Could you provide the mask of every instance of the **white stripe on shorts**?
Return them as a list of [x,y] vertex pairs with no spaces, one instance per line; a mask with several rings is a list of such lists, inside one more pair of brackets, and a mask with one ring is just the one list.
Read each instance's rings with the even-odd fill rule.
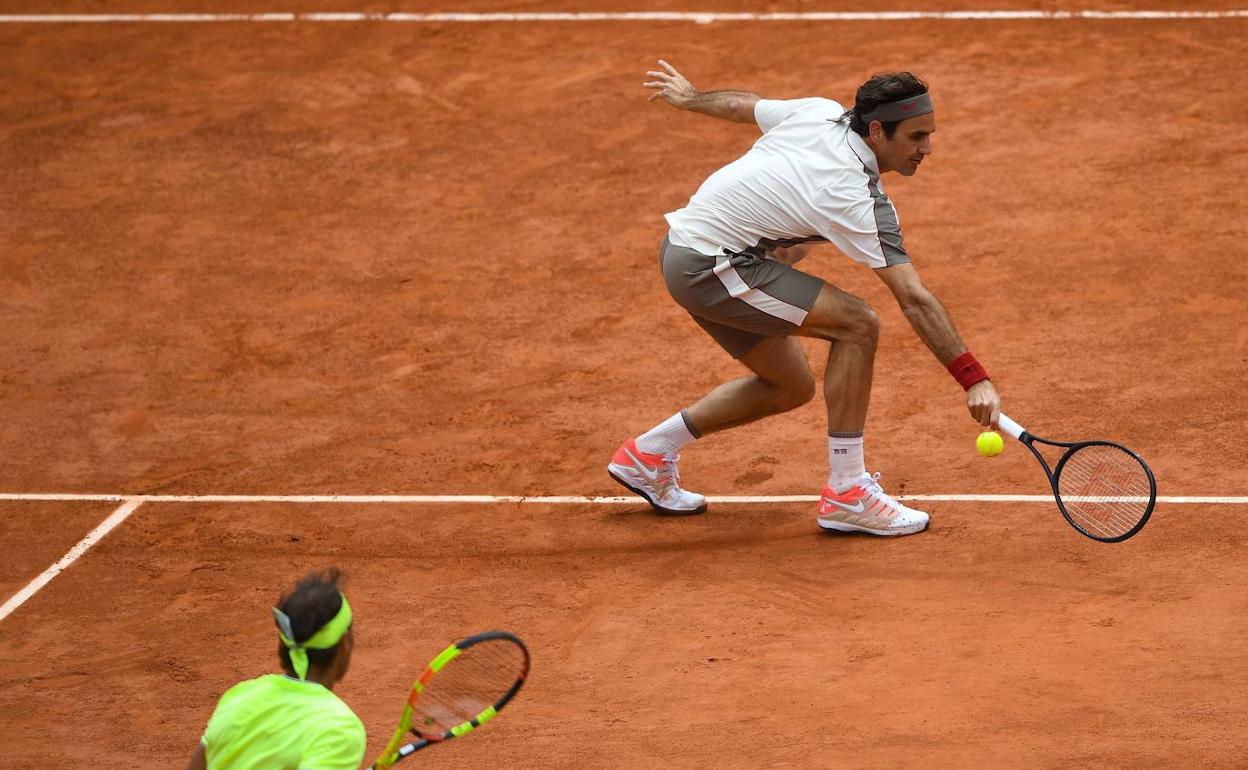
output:
[[716,256],[716,262],[713,271],[730,295],[743,301],[761,311],[799,326],[803,323],[808,311],[767,294],[761,290],[749,287],[732,265],[729,256]]

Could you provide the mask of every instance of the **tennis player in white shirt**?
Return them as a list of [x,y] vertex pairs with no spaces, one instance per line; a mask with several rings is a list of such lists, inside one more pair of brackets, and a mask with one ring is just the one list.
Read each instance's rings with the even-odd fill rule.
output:
[[966,392],[966,404],[973,418],[985,427],[997,423],[1001,400],[986,372],[966,347],[943,305],[923,284],[906,251],[895,209],[880,185],[881,174],[913,175],[932,151],[935,116],[927,84],[909,72],[879,73],[859,87],[851,110],[824,97],[773,101],[745,91],[699,91],[667,61],[644,86],[675,107],[736,122],[757,124],[763,134],[745,155],[712,174],[683,208],[665,215],[670,229],[660,251],[660,263],[669,293],[719,345],[751,371],[749,376],[721,384],[699,400],[621,446],[608,466],[609,475],[664,514],[679,515],[705,512],[705,497],[679,487],[678,451],[697,438],[795,408],[815,397],[816,381],[796,336],[816,337],[832,343],[822,385],[828,416],[829,472],[816,519],[821,528],[889,536],[912,534],[927,528],[929,514],[908,507],[886,494],[864,463],[863,440],[880,319],[866,302],[792,266],[817,242],[829,242],[853,260],[867,266],[888,286],[916,333]]

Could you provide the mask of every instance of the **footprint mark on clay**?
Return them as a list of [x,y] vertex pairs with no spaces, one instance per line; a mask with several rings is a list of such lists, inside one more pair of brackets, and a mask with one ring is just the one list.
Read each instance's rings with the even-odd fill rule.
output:
[[741,485],[755,485],[769,480],[774,476],[771,472],[766,470],[756,469],[747,472],[735,478],[734,483]]

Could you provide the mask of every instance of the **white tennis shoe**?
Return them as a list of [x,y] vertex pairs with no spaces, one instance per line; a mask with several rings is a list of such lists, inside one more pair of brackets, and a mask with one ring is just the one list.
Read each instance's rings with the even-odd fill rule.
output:
[[637,449],[635,439],[631,439],[618,449],[607,468],[609,475],[620,484],[647,500],[658,513],[666,515],[689,515],[703,513],[707,508],[705,496],[680,489],[677,462],[680,456],[672,454],[666,455],[644,453]]
[[829,485],[824,487],[817,520],[820,527],[826,530],[868,533],[881,536],[896,536],[914,534],[927,528],[930,516],[925,512],[909,508],[885,493],[878,482],[880,473],[864,475],[857,485],[841,493],[835,493]]

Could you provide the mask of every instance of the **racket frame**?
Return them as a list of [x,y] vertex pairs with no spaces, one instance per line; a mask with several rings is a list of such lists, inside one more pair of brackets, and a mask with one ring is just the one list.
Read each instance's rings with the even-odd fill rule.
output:
[[[1076,442],[1061,442],[1039,437],[1029,432],[1021,425],[1001,412],[998,422],[999,428],[1019,441],[1037,458],[1050,483],[1054,498],[1059,510],[1070,526],[1083,535],[1099,542],[1112,543],[1125,541],[1139,532],[1149,520],[1156,505],[1157,491],[1155,477],[1150,467],[1138,454],[1123,445],[1112,442],[1099,440]],[[1149,499],[1145,510],[1133,527],[1125,533],[1111,537],[1095,535],[1076,522],[1067,510],[1060,493],[1059,481],[1061,472],[1069,458],[1077,451],[1088,446],[1108,446],[1123,452],[1138,462],[1146,474],[1149,486]],[[1036,442],[1066,450],[1053,468],[1034,445]]]
[[[519,637],[505,631],[489,631],[473,635],[450,645],[433,659],[413,685],[406,701],[399,725],[387,746],[369,770],[380,770],[390,767],[414,753],[429,746],[461,736],[492,720],[503,707],[515,697],[527,679],[530,665],[530,655],[527,647]],[[474,717],[437,735],[428,735],[420,732],[413,727],[414,706],[432,678],[444,667],[465,651],[482,642],[504,640],[516,645],[523,654],[523,666],[516,679],[502,697]],[[420,737],[420,740],[398,745],[409,731]]]

